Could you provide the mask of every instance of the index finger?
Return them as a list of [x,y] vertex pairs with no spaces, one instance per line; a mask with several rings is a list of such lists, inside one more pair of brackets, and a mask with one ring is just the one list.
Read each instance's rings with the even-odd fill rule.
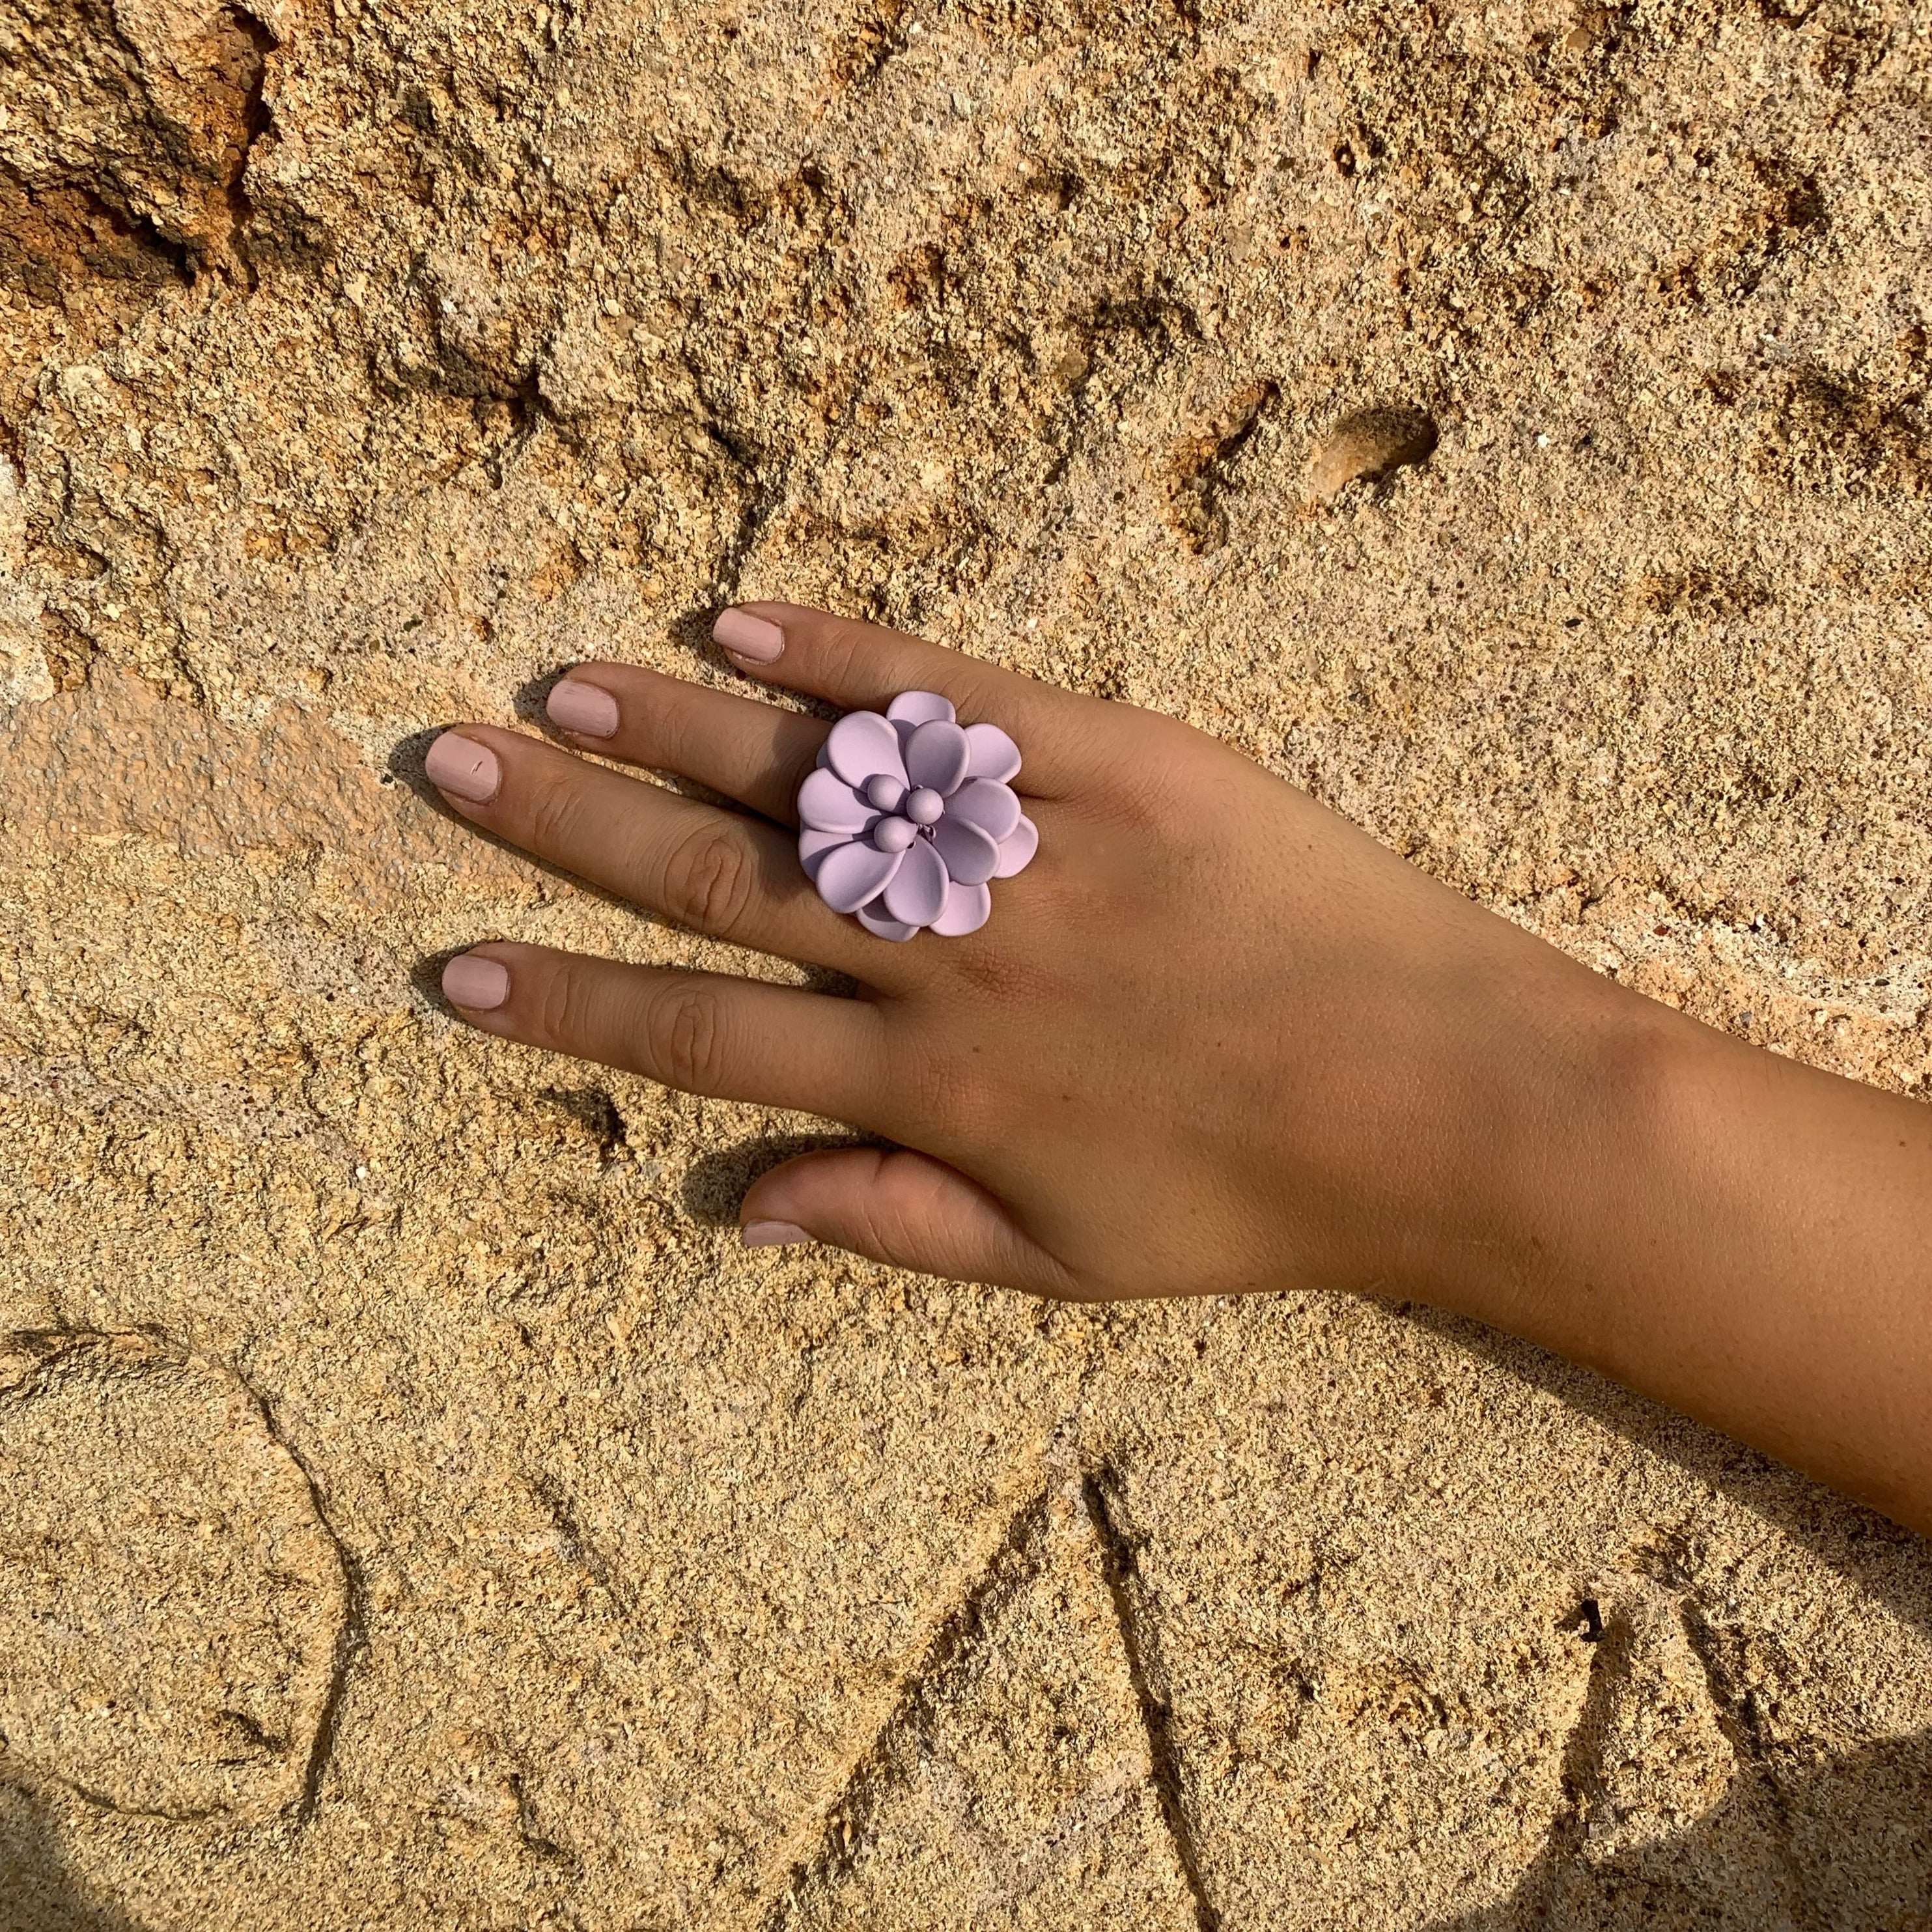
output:
[[733,605],[716,620],[712,636],[734,664],[762,681],[826,698],[847,710],[884,710],[892,699],[907,691],[932,692],[952,704],[959,723],[996,724],[1016,742],[1024,765],[1018,789],[1038,796],[1055,796],[1077,779],[1078,746],[1089,736],[1080,712],[1095,701],[908,634],[779,601]]

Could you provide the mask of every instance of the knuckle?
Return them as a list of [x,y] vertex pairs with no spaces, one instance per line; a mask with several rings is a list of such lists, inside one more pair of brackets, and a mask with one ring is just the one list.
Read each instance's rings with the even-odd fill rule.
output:
[[1034,963],[1006,948],[986,945],[968,950],[952,966],[962,987],[973,996],[1000,1009],[1017,1010],[1039,993],[1046,976]]
[[1186,789],[1171,763],[1150,757],[1138,765],[1115,774],[1110,786],[1092,805],[1096,815],[1116,830],[1142,838],[1168,831],[1176,822],[1187,823],[1191,815]]
[[679,684],[670,692],[662,694],[646,709],[650,726],[650,762],[657,769],[675,772],[685,771],[694,750],[696,736],[686,686]]
[[844,689],[859,680],[868,658],[877,658],[877,643],[868,628],[846,620],[837,620],[826,627],[817,642],[817,668],[820,676],[835,688]]
[[729,826],[706,826],[686,835],[672,851],[664,872],[664,910],[680,922],[708,933],[728,936],[742,928],[751,905],[754,889],[753,856],[740,836]]
[[867,1206],[874,1246],[886,1256],[908,1256],[932,1252],[934,1244],[944,1241],[946,1216],[931,1186],[919,1184],[922,1178],[915,1172],[909,1184],[904,1178],[907,1171],[890,1159],[881,1167],[880,1182]]
[[[1078,892],[1055,884],[1042,904],[1005,908],[1009,922],[996,938],[989,939],[986,929],[956,944],[946,962],[956,1000],[982,1027],[997,1025],[1004,1015],[1027,1010],[1052,1010],[1058,1001],[1078,1001],[1082,996],[1070,976],[1052,961],[1043,939],[1047,933],[1067,931],[1087,915]],[[1032,888],[1036,901],[1042,899],[1044,881]],[[1112,901],[1098,910],[1103,918],[1112,911]]]
[[562,1046],[586,1036],[589,1002],[579,974],[570,966],[560,964],[545,975],[538,1002],[537,1022],[544,1040]]
[[568,774],[550,773],[536,782],[530,789],[527,808],[528,842],[532,849],[547,852],[563,851],[571,846],[578,824],[579,794]]
[[687,1091],[707,1092],[716,1085],[726,1061],[725,1020],[717,994],[709,988],[694,984],[670,986],[657,992],[650,1000],[644,1015],[644,1042],[653,1073],[663,1083]]

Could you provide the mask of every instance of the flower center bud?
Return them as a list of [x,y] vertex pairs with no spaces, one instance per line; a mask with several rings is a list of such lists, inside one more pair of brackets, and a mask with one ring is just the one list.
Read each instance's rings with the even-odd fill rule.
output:
[[886,772],[873,776],[866,787],[866,796],[874,809],[889,813],[898,811],[906,794],[906,787],[902,782]]
[[926,826],[936,824],[944,814],[944,796],[932,788],[921,787],[913,790],[904,801],[903,809],[906,817],[916,826]]
[[884,818],[873,826],[872,834],[874,843],[880,850],[890,853],[903,851],[910,847],[917,836],[917,828],[908,818],[893,816]]

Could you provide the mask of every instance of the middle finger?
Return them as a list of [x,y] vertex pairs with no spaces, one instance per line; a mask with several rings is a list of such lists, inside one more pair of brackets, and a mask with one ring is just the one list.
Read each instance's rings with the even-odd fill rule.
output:
[[761,820],[711,806],[589,763],[519,733],[468,723],[442,733],[430,748],[426,773],[456,811],[526,851],[608,891],[706,935],[803,962],[821,964],[882,986],[904,985],[920,976],[910,962],[884,957],[910,950],[886,946],[824,904],[800,864],[796,836]]

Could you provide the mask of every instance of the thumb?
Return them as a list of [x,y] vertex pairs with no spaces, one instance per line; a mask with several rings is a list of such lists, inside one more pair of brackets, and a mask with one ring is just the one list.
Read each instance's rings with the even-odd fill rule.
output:
[[814,1240],[895,1265],[954,1280],[981,1282],[1064,1298],[1076,1292],[1072,1275],[1060,1262],[1021,1230],[997,1198],[957,1170],[914,1151],[857,1148],[813,1153],[790,1161],[764,1174],[748,1190],[740,1208],[741,1238],[748,1247]]

